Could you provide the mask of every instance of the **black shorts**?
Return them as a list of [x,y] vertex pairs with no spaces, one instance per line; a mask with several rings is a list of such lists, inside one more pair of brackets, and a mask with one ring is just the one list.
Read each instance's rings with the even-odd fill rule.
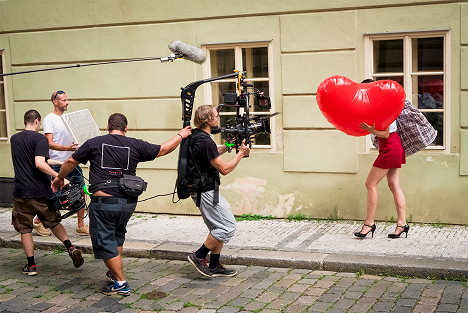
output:
[[14,198],[14,206],[12,212],[12,224],[16,230],[22,234],[31,233],[33,228],[33,218],[37,215],[45,228],[52,228],[58,225],[61,221],[61,216],[59,211],[53,211],[49,210],[45,199],[30,199]]
[[112,197],[96,197],[92,196],[90,204],[88,208],[90,233],[94,255],[96,259],[111,259],[119,255],[118,248],[122,246],[125,240],[126,226],[136,207],[137,201],[131,199]]

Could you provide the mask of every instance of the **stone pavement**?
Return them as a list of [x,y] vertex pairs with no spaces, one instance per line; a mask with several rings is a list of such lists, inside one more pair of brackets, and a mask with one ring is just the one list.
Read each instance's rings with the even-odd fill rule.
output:
[[241,313],[356,312],[468,312],[468,290],[466,283],[458,281],[363,275],[354,273],[272,267],[232,265],[239,272],[236,276],[228,278],[217,277],[211,279],[203,277],[187,261],[125,257],[124,265],[132,293],[127,297],[103,295],[100,290],[107,282],[103,261],[96,260],[89,254],[84,254],[85,264],[76,270],[66,252],[37,250],[35,256],[39,276],[27,276],[20,273],[25,261],[22,249],[0,248],[0,312],[47,313],[84,312],[88,313],[109,312],[135,313],[149,311],[191,313]]
[[[377,223],[377,229],[372,239],[370,235],[363,239],[355,237],[353,233],[361,228],[362,222],[352,221],[311,221],[259,220],[257,221],[240,221],[235,235],[231,241],[224,246],[222,260],[226,264],[310,269],[343,272],[408,276],[421,278],[462,279],[468,278],[468,228],[464,226],[410,224],[411,228],[407,238],[388,239],[386,234],[394,231],[395,223]],[[132,257],[160,258],[176,260],[186,260],[187,254],[196,249],[204,242],[208,232],[200,216],[179,216],[144,214],[135,213],[129,222],[126,242],[124,246],[125,254]],[[20,235],[16,233],[11,225],[11,209],[0,209],[0,246],[6,247],[21,248]],[[62,221],[73,243],[88,253],[92,253],[90,238],[77,236],[75,232],[76,218],[71,217]],[[34,236],[36,249],[54,250],[60,243],[54,236],[46,237]]]

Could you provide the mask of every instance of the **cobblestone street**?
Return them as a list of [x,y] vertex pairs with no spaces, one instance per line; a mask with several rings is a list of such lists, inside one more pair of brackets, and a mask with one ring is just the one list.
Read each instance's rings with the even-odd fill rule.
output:
[[124,258],[124,265],[132,293],[129,297],[114,296],[108,297],[99,292],[107,282],[105,275],[106,270],[102,261],[97,261],[90,255],[85,255],[85,264],[76,270],[65,252],[35,250],[39,276],[26,276],[20,272],[26,261],[23,249],[0,248],[0,312],[22,312],[26,313],[41,312],[143,312],[147,311],[208,313],[223,312],[260,312],[264,313],[285,312],[468,312],[468,293],[465,282],[456,281],[377,276],[372,276],[361,273],[348,273],[254,266],[228,266],[238,270],[238,275],[230,278],[205,279],[187,262],[140,258]]

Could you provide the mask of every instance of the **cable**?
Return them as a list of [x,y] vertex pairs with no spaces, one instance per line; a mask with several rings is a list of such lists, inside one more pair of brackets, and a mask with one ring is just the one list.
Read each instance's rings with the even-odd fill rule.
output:
[[176,193],[174,192],[167,194],[163,194],[150,197],[143,200],[139,200],[136,202],[141,202],[146,201],[157,197],[166,196],[173,195]]

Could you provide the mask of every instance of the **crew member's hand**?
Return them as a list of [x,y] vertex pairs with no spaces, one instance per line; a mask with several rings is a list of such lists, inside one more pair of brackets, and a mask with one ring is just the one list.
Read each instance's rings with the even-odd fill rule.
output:
[[70,181],[69,180],[65,178],[64,181],[64,186],[68,185],[69,183],[70,185]]
[[75,151],[79,148],[79,144],[72,142],[72,145],[71,143],[68,147],[67,145],[67,150],[65,151]]
[[372,126],[371,126],[364,122],[360,123],[359,127],[364,130],[368,131],[369,133],[373,133],[375,129],[375,124],[374,122]]
[[243,155],[244,156],[248,156],[250,152],[250,150],[249,146],[246,146],[245,143],[245,138],[242,142],[242,143],[239,150],[239,154]]
[[191,126],[186,126],[186,127],[182,129],[179,133],[182,137],[182,138],[186,138],[191,135],[192,131],[191,130]]
[[56,177],[53,181],[51,185],[52,190],[54,193],[62,189],[65,184],[65,179],[63,178]]

